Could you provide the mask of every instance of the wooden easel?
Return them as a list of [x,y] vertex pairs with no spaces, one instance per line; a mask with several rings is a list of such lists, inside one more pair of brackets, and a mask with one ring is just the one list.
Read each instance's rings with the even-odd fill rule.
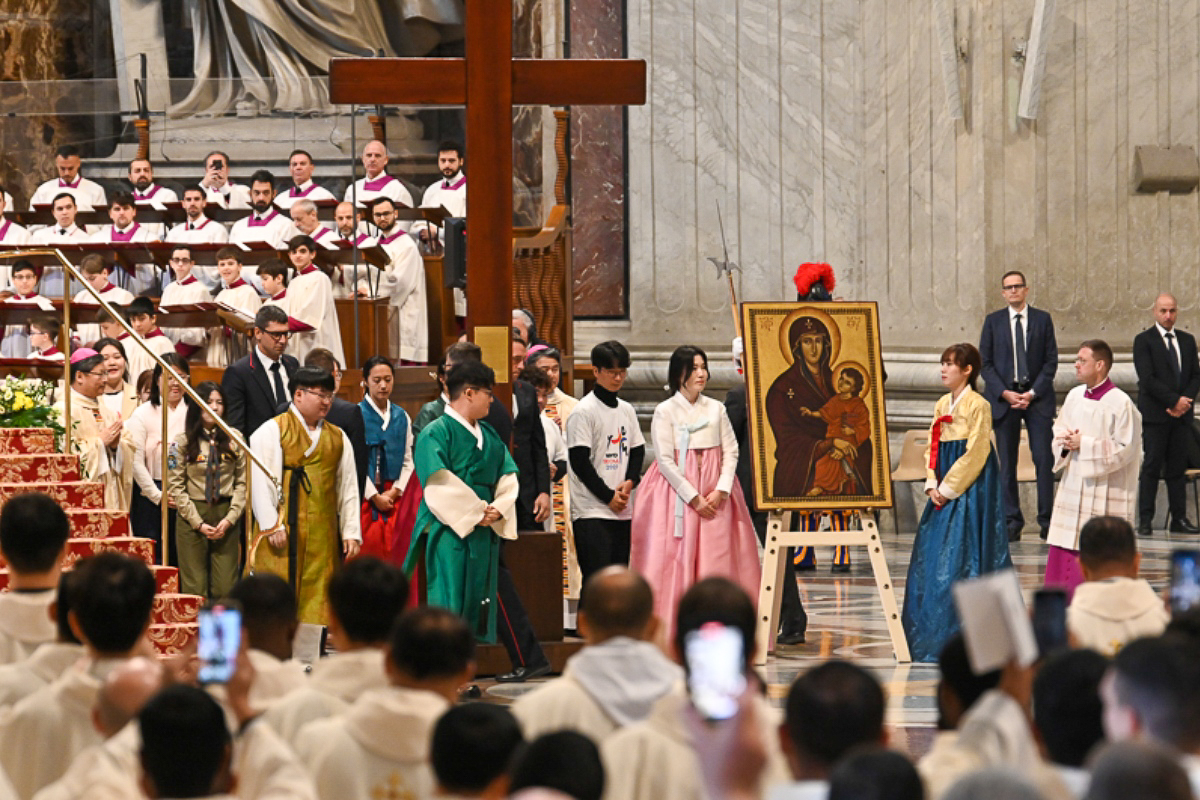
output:
[[838,546],[863,545],[867,549],[896,659],[900,663],[911,663],[911,657],[905,633],[903,629],[890,575],[875,521],[853,512],[858,528],[841,531],[789,531],[790,514],[778,510],[769,513],[758,605],[758,618],[756,634],[758,645],[754,664],[760,666],[766,663],[768,653],[775,649],[775,633],[778,629],[782,595],[779,589],[786,577],[786,555],[790,547],[825,545]]

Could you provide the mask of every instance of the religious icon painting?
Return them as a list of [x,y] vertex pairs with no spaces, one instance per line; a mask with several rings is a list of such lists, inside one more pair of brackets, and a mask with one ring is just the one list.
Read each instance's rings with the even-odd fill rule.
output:
[[891,507],[892,501],[877,305],[873,302],[748,302],[742,304],[748,413],[755,470],[755,501],[760,509],[809,510],[861,509]]

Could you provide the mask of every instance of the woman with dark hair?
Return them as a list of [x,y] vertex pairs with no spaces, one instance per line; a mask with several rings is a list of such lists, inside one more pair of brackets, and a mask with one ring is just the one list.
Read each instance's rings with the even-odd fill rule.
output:
[[988,401],[974,389],[983,363],[979,351],[968,342],[949,346],[941,357],[941,380],[950,392],[938,400],[931,429],[930,446],[926,453],[927,473],[925,492],[930,498],[920,518],[907,578],[902,620],[914,662],[935,662],[947,640],[961,628],[950,592],[955,582],[1012,566],[1005,526],[998,461],[991,442],[992,418]]
[[[181,592],[215,599],[225,597],[237,579],[242,523],[246,503],[245,452],[233,449],[228,436],[216,425],[216,419],[188,397],[184,433],[174,438],[168,457],[168,494],[179,515],[177,552],[179,557]],[[219,417],[224,415],[225,397],[219,384],[206,380],[195,389]]]
[[676,349],[669,362],[668,387],[674,394],[656,408],[650,430],[657,456],[643,480],[634,506],[630,566],[645,577],[654,590],[655,613],[672,631],[677,602],[696,581],[707,577],[724,577],[736,582],[752,597],[758,589],[761,572],[756,537],[749,511],[736,478],[738,443],[723,404],[702,394],[709,376],[706,353],[698,347],[686,345]]
[[372,555],[394,564],[401,565],[408,551],[412,529],[420,502],[421,490],[415,476],[413,460],[413,438],[409,418],[403,409],[390,401],[394,380],[394,370],[391,360],[382,356],[373,356],[366,361],[362,369],[364,397],[360,404],[367,448],[367,475],[361,521],[363,540],[361,555]]
[[[168,420],[166,435],[162,429],[162,366],[156,363],[149,391],[149,399],[134,411],[125,427],[125,433],[134,448],[133,478],[134,482],[130,521],[134,536],[155,540],[156,558],[161,564],[161,516],[160,505],[163,493],[162,452],[164,441],[169,443],[185,432],[187,408],[183,402],[184,392],[178,377],[169,376],[166,400]],[[173,351],[160,356],[175,372],[186,380],[190,375],[189,363]],[[168,564],[177,565],[174,531],[176,512],[173,508],[168,515],[169,544]]]
[[139,403],[135,387],[131,384],[125,347],[118,339],[105,337],[96,341],[93,347],[103,358],[103,362],[106,373],[104,389],[100,399],[103,404],[120,414],[123,420],[129,420]]

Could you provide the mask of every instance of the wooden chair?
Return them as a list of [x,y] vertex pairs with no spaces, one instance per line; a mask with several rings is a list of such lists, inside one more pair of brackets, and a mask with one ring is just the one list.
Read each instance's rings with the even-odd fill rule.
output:
[[[930,432],[928,428],[908,430],[904,437],[899,462],[896,469],[891,473],[891,479],[893,486],[893,497],[896,497],[895,484],[900,482],[925,481],[927,473],[925,458],[925,451],[930,442]],[[898,521],[898,512],[893,508],[893,516],[895,532],[899,534]]]

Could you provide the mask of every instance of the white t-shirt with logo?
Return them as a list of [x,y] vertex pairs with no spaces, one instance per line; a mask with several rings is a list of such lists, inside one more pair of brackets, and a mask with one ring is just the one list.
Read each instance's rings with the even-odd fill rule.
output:
[[[626,479],[630,450],[645,443],[634,409],[628,402],[618,399],[616,408],[608,407],[591,392],[580,401],[567,420],[566,441],[568,449],[581,446],[590,448],[592,465],[603,482],[613,490]],[[632,516],[632,500],[619,515],[588,490],[582,480],[571,470],[569,480],[572,519],[587,518],[601,518],[617,520],[629,520]]]

